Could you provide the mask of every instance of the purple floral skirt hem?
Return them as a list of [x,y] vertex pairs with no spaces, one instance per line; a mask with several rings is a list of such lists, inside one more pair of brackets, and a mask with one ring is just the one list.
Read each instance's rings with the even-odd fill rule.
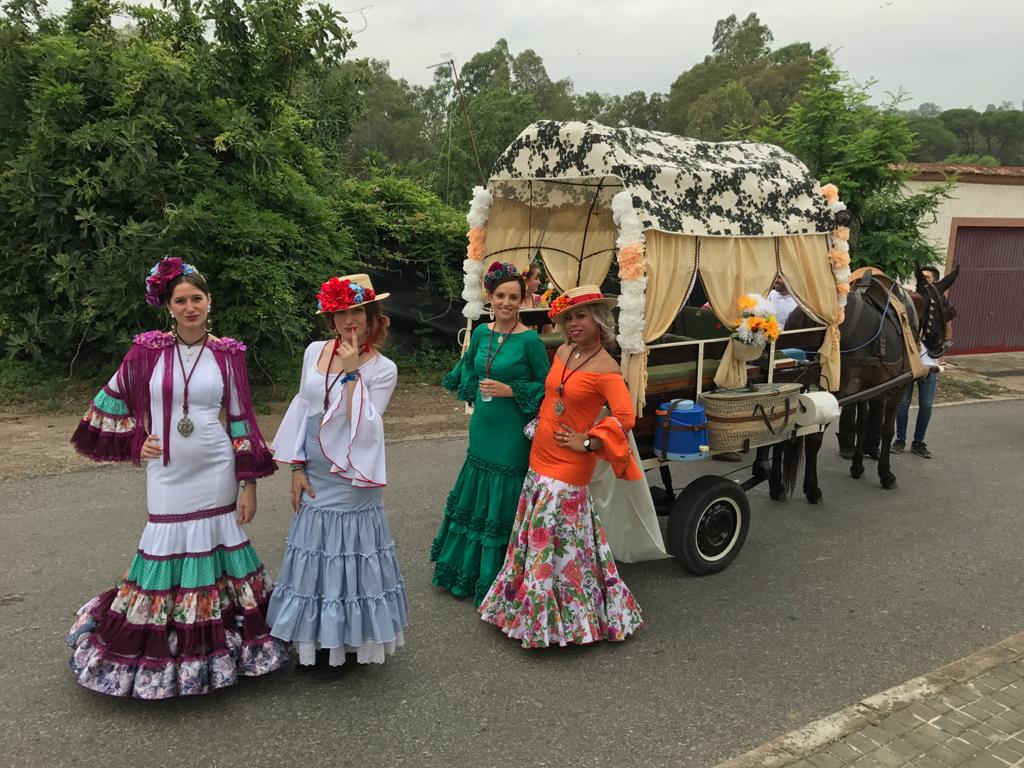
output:
[[270,636],[243,643],[238,632],[226,631],[227,648],[206,656],[174,659],[124,658],[107,652],[92,633],[81,637],[69,663],[77,682],[84,687],[108,695],[152,700],[203,694],[235,684],[240,676],[251,677],[266,674],[289,662],[289,655],[286,644]]
[[[74,649],[69,665],[77,682],[84,687],[107,695],[152,700],[203,694],[235,684],[239,677],[254,677],[269,673],[289,663],[290,656],[287,644],[271,636],[262,618],[265,608],[265,600],[248,622],[242,612],[220,625],[216,646],[208,645],[200,652],[195,648],[180,654],[176,652],[149,654],[145,652],[119,653],[109,647],[110,643],[118,644],[123,634],[112,634],[105,638],[103,631],[109,629],[103,618],[112,616],[109,606],[115,592],[111,591],[98,596],[82,607],[68,634],[68,644]],[[139,648],[168,648],[168,632],[172,637],[188,627],[150,627],[133,628],[162,642],[150,644],[140,643]]]

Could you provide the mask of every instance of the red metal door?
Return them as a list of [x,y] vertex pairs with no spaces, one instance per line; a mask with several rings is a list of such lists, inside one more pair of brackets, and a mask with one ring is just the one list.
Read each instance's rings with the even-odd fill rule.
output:
[[955,346],[949,354],[965,354],[1024,350],[1024,227],[962,227],[957,230],[953,263],[960,266],[960,275],[948,294],[957,311],[954,327]]

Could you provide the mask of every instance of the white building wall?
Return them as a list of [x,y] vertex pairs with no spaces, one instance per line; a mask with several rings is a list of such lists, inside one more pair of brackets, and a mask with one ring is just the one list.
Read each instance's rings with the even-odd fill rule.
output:
[[[959,183],[953,188],[951,197],[943,202],[938,209],[936,221],[927,224],[926,235],[938,250],[937,265],[940,269],[944,267],[953,218],[1024,219],[1024,185]],[[936,183],[924,181],[909,181],[904,184],[907,192],[912,194]]]

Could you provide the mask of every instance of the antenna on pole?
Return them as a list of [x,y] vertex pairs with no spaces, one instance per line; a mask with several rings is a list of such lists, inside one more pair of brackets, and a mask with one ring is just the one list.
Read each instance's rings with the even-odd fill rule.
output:
[[467,128],[467,132],[471,150],[473,154],[481,184],[482,186],[486,186],[486,178],[484,175],[478,152],[475,143],[473,132],[464,94],[461,85],[456,66],[453,57],[447,60],[430,66],[434,69],[441,66],[448,66],[451,72],[452,78]]

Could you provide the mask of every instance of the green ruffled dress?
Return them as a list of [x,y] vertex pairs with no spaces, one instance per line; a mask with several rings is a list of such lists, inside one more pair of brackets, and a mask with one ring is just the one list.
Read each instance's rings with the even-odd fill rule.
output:
[[[469,445],[466,460],[448,497],[443,519],[429,556],[435,564],[433,583],[460,597],[472,595],[478,607],[503,563],[529,461],[531,444],[522,429],[537,413],[544,395],[544,381],[550,366],[545,346],[534,330],[506,336],[499,352],[495,353],[499,335],[483,324],[474,331],[467,351],[459,363],[444,379],[444,387],[475,407],[469,426]],[[490,378],[508,384],[514,396],[481,401],[478,382],[485,377],[489,340],[491,361]]]

